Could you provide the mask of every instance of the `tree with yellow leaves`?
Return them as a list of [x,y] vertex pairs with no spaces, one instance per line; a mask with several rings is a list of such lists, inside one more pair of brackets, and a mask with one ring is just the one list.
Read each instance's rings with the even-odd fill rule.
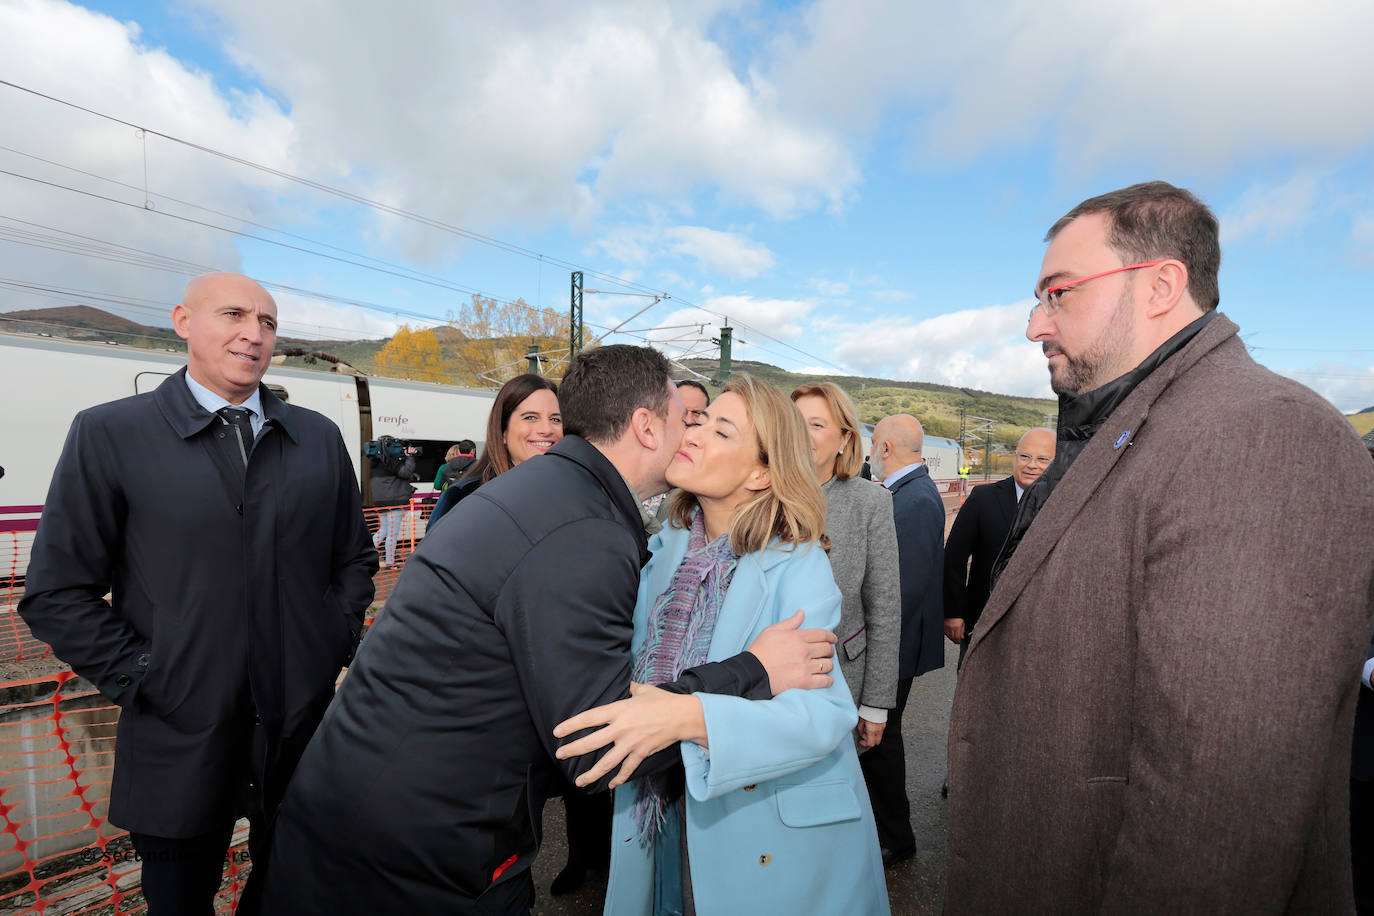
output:
[[504,381],[526,371],[524,360],[531,346],[537,345],[543,353],[562,351],[557,358],[566,359],[568,344],[567,317],[554,310],[530,306],[521,299],[505,302],[474,295],[449,322],[460,338],[455,344],[461,375],[465,376],[478,367],[477,372],[486,376],[482,381],[464,379],[470,384],[489,384]]
[[455,382],[453,375],[446,367],[437,336],[433,330],[419,329],[412,330],[409,325],[403,324],[375,356],[375,366],[382,374],[422,381],[441,382]]

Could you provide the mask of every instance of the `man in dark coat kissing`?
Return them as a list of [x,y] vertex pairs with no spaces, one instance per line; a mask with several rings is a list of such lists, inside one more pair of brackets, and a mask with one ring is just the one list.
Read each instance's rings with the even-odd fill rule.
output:
[[378,564],[361,513],[359,488],[338,428],[320,414],[285,404],[260,383],[275,345],[276,304],[260,285],[238,274],[212,274],[193,279],[172,315],[175,329],[188,343],[188,364],[152,392],[90,408],[76,416],[51,483],[32,553],[20,614],[54,653],[121,707],[108,820],[129,830],[143,863],[143,889],[151,916],[197,916],[211,913],[234,822],[246,814],[251,822],[250,850],[255,868],[239,913],[251,912],[268,856],[272,814],[298,757],[332,696],[335,678],[355,648]]
[[[554,726],[579,712],[629,696],[634,606],[642,564],[648,559],[646,524],[654,524],[639,502],[666,489],[664,473],[684,434],[684,407],[662,354],[647,348],[616,345],[584,351],[573,360],[559,390],[566,437],[550,451],[499,476],[459,503],[413,554],[301,762],[283,805],[267,884],[266,911],[279,916],[338,916],[401,912],[421,916],[527,913],[534,899],[530,868],[539,848],[542,810],[556,765],[570,782],[594,768],[602,754],[555,761]],[[775,626],[739,657],[688,671],[671,689],[767,698],[785,688],[827,684],[834,634]],[[665,769],[681,758],[675,745],[643,762],[640,773]],[[636,761],[633,736],[608,751]],[[587,788],[605,791],[614,769]],[[787,664],[771,661],[781,646]]]

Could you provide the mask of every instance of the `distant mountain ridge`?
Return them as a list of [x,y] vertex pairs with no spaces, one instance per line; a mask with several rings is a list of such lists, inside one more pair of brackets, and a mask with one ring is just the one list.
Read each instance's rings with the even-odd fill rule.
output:
[[74,339],[101,339],[112,336],[121,343],[125,337],[181,343],[180,339],[170,327],[162,328],[147,326],[90,306],[79,305],[65,307],[25,310],[0,313],[0,329],[25,333],[39,333],[57,337],[70,337]]

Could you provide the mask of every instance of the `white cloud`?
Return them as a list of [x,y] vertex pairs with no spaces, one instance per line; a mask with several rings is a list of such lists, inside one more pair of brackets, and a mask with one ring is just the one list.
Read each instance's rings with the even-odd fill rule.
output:
[[413,328],[434,326],[430,323],[403,316],[390,316],[375,310],[327,302],[280,290],[271,292],[277,304],[281,336],[318,340],[377,339],[391,337],[402,324],[408,324]]
[[[767,73],[782,100],[806,108],[819,124],[868,133],[888,114],[911,114],[918,150],[930,159],[961,164],[976,156],[1049,139],[1065,172],[1137,164],[1230,172],[1238,161],[1290,152],[1326,154],[1357,151],[1374,136],[1374,121],[1350,115],[1374,107],[1374,56],[1367,53],[1368,37],[1374,33],[1374,5],[1322,0],[1301,5],[1265,0],[1241,8],[1226,0],[1166,0],[1148,5],[1084,4],[1075,0],[989,4],[928,4],[886,0],[865,4],[863,16],[847,0],[820,0],[806,8],[794,30],[777,41]],[[911,53],[913,35],[941,36]]]
[[1027,303],[958,311],[918,321],[887,318],[840,329],[833,356],[866,375],[938,383],[1005,393],[1052,398],[1045,361],[1040,347],[1024,338]]
[[817,277],[811,279],[808,284],[821,295],[830,298],[843,297],[849,293],[849,284],[842,281],[833,281],[825,278]]
[[679,226],[666,229],[664,234],[672,251],[697,259],[705,267],[741,279],[751,278],[772,267],[776,261],[772,251],[766,246],[738,233],[721,231],[699,226]]
[[694,259],[701,269],[721,273],[732,278],[749,279],[775,266],[775,256],[768,247],[747,237],[741,233],[687,225],[665,227],[642,225],[617,227],[607,232],[588,247],[589,252],[605,254],[625,264],[642,265],[665,258],[682,257]]
[[1351,233],[1351,241],[1355,248],[1356,257],[1366,264],[1374,264],[1374,214],[1357,217],[1353,223]]
[[778,216],[842,202],[858,175],[850,155],[835,136],[784,117],[764,88],[737,74],[723,49],[706,35],[720,2],[688,8],[662,0],[609,0],[572,6],[547,3],[499,4],[421,0],[406,4],[405,14],[361,0],[341,0],[322,8],[257,0],[201,0],[219,20],[235,59],[289,101],[305,155],[359,181],[380,175],[373,192],[396,204],[462,224],[521,225],[592,219],[606,203],[642,193],[668,199],[702,187]]
[[[799,337],[803,330],[803,323],[814,307],[814,303],[804,300],[761,298],[748,295],[727,295],[714,297],[705,302],[704,306],[711,311],[728,316],[735,323],[741,323],[751,328],[755,328],[775,337],[791,339]],[[740,327],[735,336],[747,338],[749,333],[747,329]]]
[[1344,413],[1352,413],[1374,406],[1374,366],[1361,366],[1349,364],[1325,363],[1308,370],[1275,369],[1281,374],[1288,376],[1320,393]]
[[1265,242],[1272,242],[1308,221],[1315,206],[1320,188],[1318,176],[1308,173],[1298,173],[1279,185],[1264,184],[1252,186],[1235,201],[1230,212],[1220,218],[1223,243],[1230,243],[1251,234],[1261,235]]
[[[192,213],[165,196],[195,201],[202,205],[272,222],[280,182],[98,118],[7,88],[0,90],[0,122],[6,125],[6,144],[31,156],[0,152],[0,168],[76,189],[64,190],[9,176],[0,176],[5,218],[28,221],[29,226],[0,219],[0,227],[64,238],[64,252],[9,241],[0,244],[0,275],[164,303],[177,302],[187,277],[206,268],[235,270],[241,262],[233,236],[168,218],[164,213]],[[206,74],[186,67],[162,51],[144,46],[138,29],[83,8],[51,0],[0,4],[0,58],[5,59],[6,79],[96,110],[111,110],[127,120],[242,155],[271,160],[288,169],[295,167],[293,125],[274,103],[260,94],[221,93]],[[119,181],[122,186],[37,161],[35,155]],[[151,257],[177,258],[170,271],[150,268]],[[125,247],[92,250],[90,239],[109,241]],[[88,194],[98,194],[127,204],[98,200]],[[230,223],[212,215],[209,222]]]
[[896,289],[882,289],[874,292],[871,296],[877,301],[886,304],[894,304],[900,302],[908,301],[914,298],[913,294],[904,290]]

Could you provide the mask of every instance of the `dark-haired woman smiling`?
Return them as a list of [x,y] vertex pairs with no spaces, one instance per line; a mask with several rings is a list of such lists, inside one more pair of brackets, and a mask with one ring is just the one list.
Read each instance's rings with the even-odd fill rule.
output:
[[427,523],[432,526],[455,505],[481,485],[528,459],[544,453],[563,437],[562,422],[555,383],[536,374],[522,374],[506,382],[498,392],[489,415],[483,452],[465,476],[443,491]]

